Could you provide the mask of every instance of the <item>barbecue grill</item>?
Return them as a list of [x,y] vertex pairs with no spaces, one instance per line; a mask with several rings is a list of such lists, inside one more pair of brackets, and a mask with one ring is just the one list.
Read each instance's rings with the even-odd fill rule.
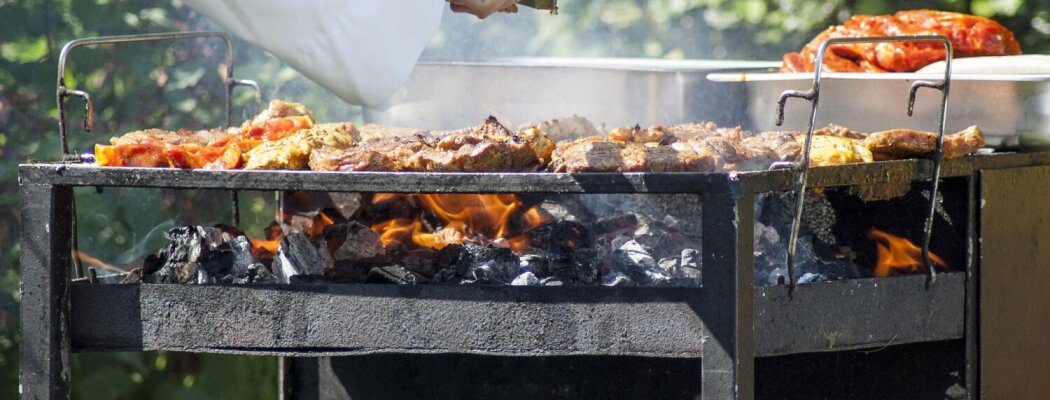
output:
[[[65,399],[69,394],[70,352],[159,350],[289,356],[284,383],[288,396],[316,395],[316,390],[297,391],[318,379],[315,357],[373,354],[479,354],[513,356],[640,356],[702,359],[702,399],[754,398],[754,359],[781,355],[828,352],[959,339],[965,340],[965,380],[968,397],[1033,397],[1050,392],[1038,369],[1050,358],[1050,348],[1040,336],[1050,315],[1040,287],[1050,276],[1042,257],[1050,246],[1050,225],[1039,223],[1050,217],[1039,201],[1050,193],[1050,152],[985,154],[947,161],[909,160],[815,168],[803,173],[793,168],[739,173],[426,173],[184,170],[136,168],[100,168],[74,160],[22,164],[19,171],[22,205],[22,398],[27,399]],[[75,217],[73,191],[74,187],[130,187],[189,190],[426,193],[643,194],[684,194],[697,196],[701,205],[703,285],[697,288],[510,287],[365,285],[100,285],[95,278],[71,280]],[[933,279],[920,275],[796,285],[794,278],[782,285],[755,287],[754,223],[756,195],[810,188],[876,188],[925,182],[938,175],[965,188],[953,201],[965,206],[964,264]]]

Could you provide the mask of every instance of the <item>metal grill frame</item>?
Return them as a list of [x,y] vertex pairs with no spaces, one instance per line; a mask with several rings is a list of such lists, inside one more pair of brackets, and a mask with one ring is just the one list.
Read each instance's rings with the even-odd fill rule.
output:
[[[927,289],[924,276],[854,280],[800,285],[791,297],[786,286],[754,287],[753,264],[754,195],[793,188],[798,172],[570,174],[548,173],[324,173],[300,171],[220,171],[100,167],[62,163],[22,164],[19,173],[22,207],[22,321],[21,386],[23,399],[64,399],[69,397],[70,352],[163,350],[310,357],[388,352],[489,354],[531,356],[558,355],[622,355],[703,358],[703,399],[754,398],[754,357],[875,347],[895,344],[967,338],[967,382],[974,382],[975,345],[974,253],[977,243],[975,182],[980,170],[1050,165],[1050,152],[973,156],[944,162],[942,176],[969,180],[970,240],[966,271],[945,274]],[[702,201],[704,287],[700,288],[530,288],[369,285],[102,285],[70,281],[73,187],[109,187],[289,191],[429,193],[696,193]],[[934,166],[929,160],[907,160],[811,169],[809,187],[874,186],[929,180]]]

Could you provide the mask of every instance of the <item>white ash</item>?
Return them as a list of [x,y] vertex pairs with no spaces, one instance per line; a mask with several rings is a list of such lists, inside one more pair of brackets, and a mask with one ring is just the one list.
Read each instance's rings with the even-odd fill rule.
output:
[[510,284],[513,286],[535,286],[540,284],[540,280],[536,276],[536,275],[529,271],[525,271],[513,279]]

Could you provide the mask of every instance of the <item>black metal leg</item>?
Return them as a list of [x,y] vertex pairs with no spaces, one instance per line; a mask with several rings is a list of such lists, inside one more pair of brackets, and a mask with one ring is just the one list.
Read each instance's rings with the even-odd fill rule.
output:
[[[737,399],[750,400],[754,397],[753,346],[753,291],[753,200],[751,196],[728,190],[724,193],[704,194],[702,206],[703,236],[703,288],[701,306],[702,318],[709,335],[703,349],[702,399]],[[736,249],[735,253],[723,251],[726,249]]]
[[72,188],[22,183],[20,187],[21,195],[21,330],[22,334],[20,383],[21,399],[26,400],[56,400],[69,398],[70,369],[69,298],[68,278],[71,258],[70,238]]
[[313,357],[281,357],[279,361],[280,375],[280,388],[281,400],[320,400],[319,358]]

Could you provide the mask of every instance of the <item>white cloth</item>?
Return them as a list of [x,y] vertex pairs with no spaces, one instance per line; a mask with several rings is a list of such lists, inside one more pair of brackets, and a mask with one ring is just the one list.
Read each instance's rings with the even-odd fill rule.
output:
[[404,84],[422,51],[438,28],[446,2],[441,0],[182,0],[236,35],[265,49],[304,75],[350,103],[372,106],[380,104]]

